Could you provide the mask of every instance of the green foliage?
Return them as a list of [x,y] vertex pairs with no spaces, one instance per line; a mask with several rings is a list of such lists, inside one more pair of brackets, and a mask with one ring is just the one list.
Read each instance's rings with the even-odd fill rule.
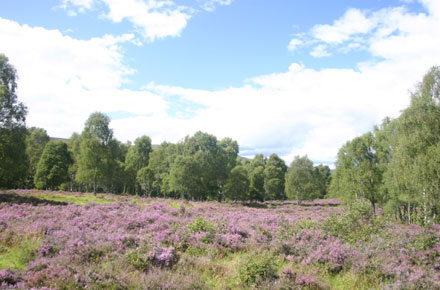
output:
[[34,177],[37,170],[37,166],[44,149],[45,145],[49,142],[50,139],[45,129],[40,128],[32,127],[27,130],[26,141],[26,153],[29,163],[28,175],[27,186],[29,187],[33,187],[34,181]]
[[264,166],[260,165],[257,166],[252,168],[252,171],[249,172],[249,198],[250,200],[259,201],[264,201],[265,199],[264,178]]
[[240,267],[239,274],[239,278],[242,283],[246,285],[250,285],[260,281],[268,279],[272,279],[276,277],[277,265],[275,261],[275,257],[269,253],[263,253],[261,254],[250,254],[245,260]]
[[324,198],[328,193],[329,186],[331,181],[331,171],[329,167],[329,166],[320,164],[322,165],[315,166],[315,172],[314,172],[317,183],[318,190],[319,196],[320,198]]
[[[9,267],[13,269],[22,269],[26,268],[27,264],[34,259],[36,253],[40,245],[40,239],[37,237],[30,237],[11,237],[11,238],[9,243],[7,240],[0,243],[0,247],[4,249],[0,251],[0,269],[3,269]],[[10,242],[13,240],[13,243]]]
[[225,196],[230,200],[249,200],[249,181],[246,169],[243,166],[239,165],[234,167],[231,172],[228,180],[225,186]]
[[297,200],[300,205],[303,200],[312,200],[319,197],[319,191],[316,178],[315,177],[313,163],[307,156],[300,157],[296,156],[292,162],[287,172],[286,177],[286,194],[289,199]]
[[281,200],[285,199],[285,176],[287,169],[285,162],[275,154],[272,154],[268,159],[265,166],[264,173],[264,188],[266,195],[266,199],[273,200]]
[[171,190],[173,190],[180,193],[182,200],[185,196],[192,196],[197,199],[201,199],[203,195],[208,189],[203,177],[205,172],[203,171],[202,166],[200,159],[203,158],[203,153],[199,152],[192,156],[177,156],[175,161],[171,168],[170,173],[170,177],[169,182]]
[[[125,169],[127,176],[129,182],[132,183],[132,188],[135,188],[135,183],[137,179],[138,174],[141,169],[147,167],[149,162],[149,156],[152,151],[151,141],[150,137],[143,135],[145,136],[140,137],[135,140],[134,146],[130,146],[128,149],[125,160]],[[136,193],[139,193],[139,189],[140,188],[136,187]],[[151,188],[148,188],[150,195],[151,193]]]
[[16,127],[12,129],[2,128],[0,126],[0,188],[11,188],[22,187],[26,178],[28,168],[26,154],[26,142],[25,144],[26,130],[24,127]]
[[42,194],[40,195],[36,195],[37,198],[44,200],[48,200],[60,202],[65,202],[69,203],[82,205],[90,203],[104,204],[108,204],[113,203],[116,201],[112,199],[107,199],[102,197],[90,195],[91,194],[83,194],[79,196],[72,195],[66,194]]
[[377,234],[384,228],[386,221],[380,218],[374,218],[372,214],[369,201],[360,199],[362,200],[357,200],[351,203],[347,212],[343,214],[330,216],[322,225],[323,231],[336,237],[340,237],[352,244],[354,244],[358,241],[367,241],[371,239],[374,234]]
[[334,177],[333,194],[338,197],[347,200],[364,198],[370,201],[374,213],[376,204],[382,200],[382,196],[380,188],[382,184],[382,178],[383,172],[377,152],[377,143],[373,134],[369,132],[348,142],[339,150],[336,165],[336,171]]
[[17,101],[17,97],[16,93],[17,85],[16,81],[18,77],[15,68],[9,63],[9,59],[3,54],[0,54],[0,128],[10,130],[19,127],[25,127],[25,119],[27,112],[27,110],[23,103]]
[[153,170],[148,167],[144,167],[138,171],[136,179],[136,182],[140,185],[141,189],[146,195],[151,196],[155,189],[154,184],[155,178]]
[[413,241],[412,246],[419,251],[426,250],[430,249],[431,248],[437,244],[438,239],[439,239],[437,235],[433,233],[423,233],[425,234],[419,236]]
[[113,139],[113,131],[109,127],[110,119],[102,113],[96,112],[91,114],[85,124],[85,127],[81,135],[81,140],[77,162],[78,162],[78,167],[75,178],[79,183],[88,184],[92,184],[94,193],[96,194],[98,184],[104,185],[106,183],[111,183],[112,181],[113,173],[116,167],[115,148],[117,144]]
[[211,232],[211,233],[215,232],[214,225],[214,223],[213,222],[209,222],[204,219],[200,217],[196,217],[193,222],[187,225],[188,229],[190,229],[193,233],[202,232]]
[[149,158],[149,154],[151,153],[152,149],[151,141],[150,137],[144,135],[144,136],[140,137],[135,140],[134,146],[129,147],[126,158],[127,167],[132,168],[137,172],[142,168],[148,166]]
[[143,271],[147,271],[149,265],[149,261],[148,256],[146,253],[139,253],[139,252],[135,250],[131,250],[126,254],[126,258],[129,264],[130,264],[137,269]]
[[374,212],[376,204],[383,205],[385,213],[396,217],[405,222],[426,225],[439,221],[440,179],[440,120],[440,67],[433,67],[425,76],[411,96],[411,104],[399,117],[393,120],[386,118],[380,127],[375,127],[373,131],[356,138],[346,143],[339,151],[330,187],[331,195],[346,200],[365,198],[369,200]]
[[68,170],[72,160],[67,148],[67,144],[61,141],[50,141],[45,147],[41,157],[38,163],[37,169],[34,182],[38,189],[42,189],[46,188],[55,189],[68,180]]
[[22,186],[26,177],[27,169],[26,147],[25,140],[26,136],[25,121],[27,110],[23,103],[17,101],[16,91],[17,87],[16,81],[17,75],[15,68],[10,64],[8,59],[4,54],[0,54],[0,188],[5,187],[15,187]]

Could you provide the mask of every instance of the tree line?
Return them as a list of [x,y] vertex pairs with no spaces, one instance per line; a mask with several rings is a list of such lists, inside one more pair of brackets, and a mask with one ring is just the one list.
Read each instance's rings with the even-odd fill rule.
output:
[[26,128],[27,108],[17,100],[16,71],[5,56],[0,53],[0,188],[31,188],[120,193],[201,200],[219,200],[258,201],[291,199],[301,201],[327,196],[336,197],[349,202],[359,199],[368,199],[374,214],[378,208],[405,222],[425,224],[439,222],[440,194],[440,67],[432,67],[411,94],[411,103],[396,119],[387,118],[371,131],[349,141],[339,149],[333,174],[327,166],[315,166],[307,156],[296,156],[288,168],[280,157],[273,153],[268,158],[259,153],[252,159],[239,158],[239,144],[230,138],[219,140],[211,134],[198,132],[174,144],[166,142],[154,147],[148,135],[137,138],[134,143],[123,143],[114,138],[109,119],[105,114],[98,112],[92,113],[85,123],[83,131],[79,134],[75,132],[68,141],[51,141],[45,130],[41,128]]
[[136,194],[154,197],[167,197],[200,200],[219,200],[256,201],[294,199],[299,201],[323,197],[326,193],[330,180],[330,170],[328,166],[314,166],[312,161],[305,156],[296,158],[288,168],[285,163],[278,155],[272,154],[268,158],[258,153],[252,160],[238,157],[239,147],[238,143],[230,138],[218,139],[213,135],[199,131],[192,136],[187,136],[179,142],[175,143],[164,142],[154,149],[150,137],[144,136],[138,138],[132,143],[123,143],[114,138],[109,117],[100,112],[93,112],[86,121],[82,132],[73,134],[67,141],[52,141],[43,128],[26,128],[25,121],[27,110],[25,106],[16,99],[16,71],[5,56],[0,54],[1,94],[2,117],[0,144],[0,187],[5,188],[21,187],[42,189],[103,192]]
[[331,195],[349,201],[364,198],[370,201],[373,213],[376,211],[376,207],[380,206],[386,212],[405,222],[425,224],[433,222],[439,222],[440,196],[440,67],[432,67],[412,92],[410,105],[395,119],[385,118],[381,125],[375,126],[373,130],[347,142],[338,152],[336,164],[329,190]]

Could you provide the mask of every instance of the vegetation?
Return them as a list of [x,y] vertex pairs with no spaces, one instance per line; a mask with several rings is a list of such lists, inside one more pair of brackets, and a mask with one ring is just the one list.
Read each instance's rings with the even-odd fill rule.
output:
[[422,81],[411,95],[411,104],[397,119],[386,118],[380,127],[375,127],[373,131],[367,133],[348,142],[340,149],[330,188],[331,195],[349,201],[361,199],[366,199],[370,201],[373,215],[377,205],[383,207],[386,213],[390,214],[407,223],[418,223],[424,225],[439,222],[440,198],[440,126],[440,67],[433,67],[424,77]]
[[[290,201],[261,203],[256,207],[234,203],[202,202],[105,194],[94,194],[22,190],[0,192],[0,288],[27,289],[77,289],[81,288],[104,289],[436,289],[440,287],[438,276],[440,271],[440,229],[437,225],[426,227],[396,223],[383,217],[373,218],[370,201],[362,200],[346,207],[333,200],[304,201],[302,206]],[[35,203],[32,196],[41,202]]]
[[9,62],[8,58],[4,55],[0,53],[0,187],[8,187],[10,188],[19,186],[25,181],[27,170],[26,145],[26,131],[25,122],[27,110],[23,103],[17,101],[17,97],[16,92],[17,86],[16,82],[17,76],[15,68]]

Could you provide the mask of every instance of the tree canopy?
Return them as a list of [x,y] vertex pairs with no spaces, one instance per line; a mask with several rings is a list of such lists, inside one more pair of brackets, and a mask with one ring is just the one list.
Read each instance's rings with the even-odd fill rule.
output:
[[3,54],[0,54],[0,187],[8,187],[23,186],[26,176],[27,169],[26,146],[25,140],[26,136],[25,120],[26,120],[27,109],[22,102],[18,102],[16,93],[17,85],[16,81],[18,77],[15,68],[9,63],[9,59]]

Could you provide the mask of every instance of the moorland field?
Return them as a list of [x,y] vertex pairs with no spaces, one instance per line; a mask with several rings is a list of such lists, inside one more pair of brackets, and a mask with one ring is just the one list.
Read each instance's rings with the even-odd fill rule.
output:
[[93,194],[24,190],[0,192],[0,284],[3,289],[253,289],[438,289],[440,285],[440,226],[436,224],[428,227],[402,224],[381,216],[372,217],[369,202],[357,202],[347,206],[341,205],[337,199],[307,201],[300,205],[293,201],[256,203],[199,202],[105,194]]

